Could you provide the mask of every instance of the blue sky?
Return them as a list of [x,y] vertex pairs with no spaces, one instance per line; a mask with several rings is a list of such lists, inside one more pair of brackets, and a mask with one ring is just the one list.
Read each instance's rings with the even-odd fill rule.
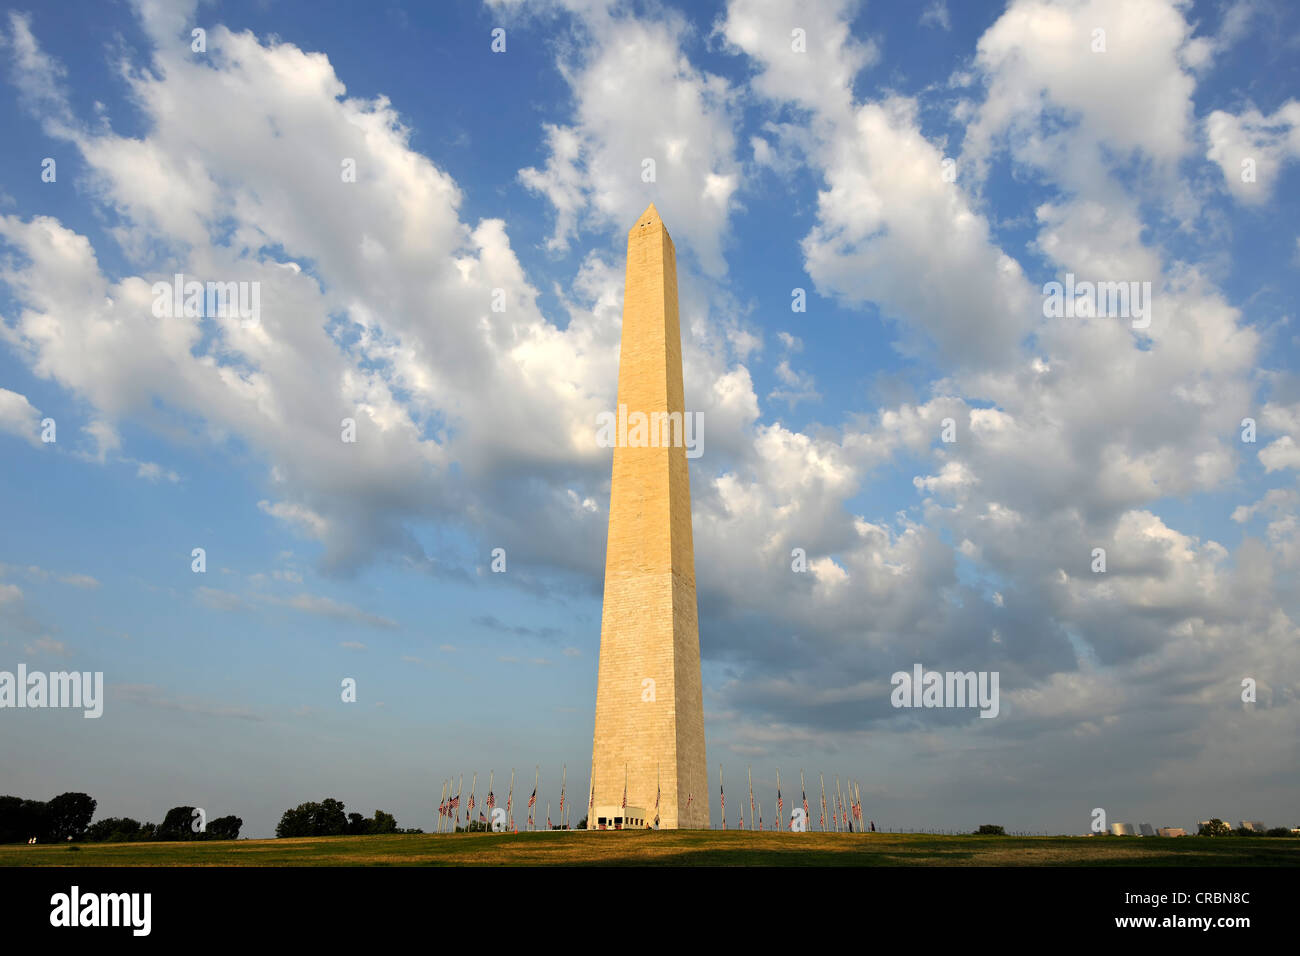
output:
[[[594,441],[596,413],[614,406],[625,230],[654,200],[678,248],[688,405],[704,413],[706,454],[691,463],[709,761],[733,780],[825,772],[862,780],[867,815],[883,825],[1085,831],[1098,805],[1113,819],[1185,826],[1210,815],[1294,824],[1300,399],[1296,313],[1299,17],[1286,3],[1048,2],[903,4],[750,0],[684,5],[569,0],[376,6],[367,18],[315,4],[133,2],[7,7],[0,22],[0,463],[0,668],[103,670],[110,695],[101,720],[59,711],[0,711],[1,790],[31,797],[87,789],[105,813],[156,820],[177,803],[243,816],[247,835],[269,835],[283,808],[326,796],[427,829],[442,779],[541,766],[553,802],[563,763],[582,804],[589,768],[610,461]],[[1001,673],[1001,714],[892,709],[889,674],[913,666]],[[261,322],[152,316],[150,286],[175,274],[261,284]],[[1041,286],[1070,272],[1088,280],[1152,283],[1154,320],[1045,318]],[[355,445],[338,441],[342,416],[359,423]],[[358,680],[358,703],[340,701],[342,678]],[[792,548],[806,549],[810,571],[791,572]],[[1257,703],[1240,701],[1242,678],[1258,683]],[[1095,547],[1107,549],[1106,574],[1089,570]],[[494,547],[507,550],[506,573],[489,570]]]

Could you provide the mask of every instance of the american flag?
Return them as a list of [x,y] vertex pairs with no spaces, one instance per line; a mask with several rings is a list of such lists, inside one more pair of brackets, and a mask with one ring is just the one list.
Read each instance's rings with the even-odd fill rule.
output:
[[562,818],[563,819],[564,808],[565,804],[565,792],[563,784],[561,790],[559,807]]
[[480,822],[485,823],[488,821],[482,810],[480,810],[479,816]]
[[495,807],[495,803],[494,792],[490,790],[486,801],[486,805],[488,809],[492,809]]
[[471,793],[467,809],[472,812],[476,805],[474,795],[475,794]]
[[687,808],[689,808],[692,802],[693,798],[693,793],[688,792]]
[[534,807],[536,800],[536,787],[530,797],[528,802],[528,806],[530,809]]
[[783,808],[783,803],[780,789],[778,786],[778,821],[779,821]]
[[547,826],[548,830],[552,829],[551,819],[548,813],[547,824]]
[[723,785],[720,783],[721,817],[722,815],[722,828],[726,830],[725,807],[725,793]]

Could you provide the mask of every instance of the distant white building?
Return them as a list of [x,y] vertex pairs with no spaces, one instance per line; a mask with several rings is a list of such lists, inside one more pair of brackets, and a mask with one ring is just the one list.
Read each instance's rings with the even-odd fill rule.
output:
[[1261,821],[1256,821],[1242,820],[1240,823],[1240,828],[1254,832],[1262,833],[1266,831],[1265,824]]
[[1111,824],[1111,831],[1113,835],[1120,836],[1128,836],[1137,835],[1137,832],[1133,824],[1117,822]]
[[1187,835],[1185,828],[1177,827],[1163,827],[1158,829],[1158,835],[1162,837],[1181,837]]

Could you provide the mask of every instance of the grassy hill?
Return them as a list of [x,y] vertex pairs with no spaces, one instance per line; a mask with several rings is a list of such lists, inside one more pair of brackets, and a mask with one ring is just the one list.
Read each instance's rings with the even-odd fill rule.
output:
[[553,832],[509,834],[401,835],[168,843],[81,844],[76,851],[66,845],[0,845],[0,866],[463,866],[607,865],[948,866],[1300,866],[1300,838],[1202,837],[1169,838],[948,836],[920,834],[844,834],[719,831]]

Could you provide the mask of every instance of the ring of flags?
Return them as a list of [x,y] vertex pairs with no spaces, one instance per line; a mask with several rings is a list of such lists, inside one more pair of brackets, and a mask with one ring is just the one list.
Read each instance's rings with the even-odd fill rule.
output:
[[[860,783],[853,779],[835,777],[829,802],[826,795],[825,775],[820,773],[820,811],[816,828],[822,831],[875,833],[875,825],[865,820]],[[463,785],[463,774],[444,781],[437,808],[438,832],[459,832]],[[478,809],[478,823],[490,824],[490,815],[497,805],[492,773],[489,774],[488,791],[480,807],[476,794],[477,772],[472,775],[471,787],[466,806],[465,825],[469,825]],[[540,765],[535,776],[534,786],[527,800],[527,828],[532,831],[540,824]],[[749,774],[750,829],[766,830],[761,804],[754,793],[752,770]],[[794,821],[784,821],[785,803],[779,769],[775,778],[776,808],[775,829],[792,828]],[[800,771],[800,801],[793,806],[802,808],[805,827],[812,830],[811,808],[803,771]],[[567,800],[567,766],[562,773],[559,829],[572,829],[566,816]],[[662,822],[662,779],[657,771],[653,818],[654,829],[660,829]],[[718,824],[722,830],[727,830],[725,783],[723,777],[723,768],[718,766],[720,817]],[[594,829],[595,783],[592,779],[589,792],[588,811],[588,829]],[[506,803],[508,828],[513,829],[513,770]],[[629,806],[629,771],[626,767],[620,807],[625,809]],[[683,809],[690,810],[694,797],[693,791],[688,791]],[[549,803],[546,814],[546,828],[553,829]],[[739,828],[746,829],[743,804],[739,816]]]

